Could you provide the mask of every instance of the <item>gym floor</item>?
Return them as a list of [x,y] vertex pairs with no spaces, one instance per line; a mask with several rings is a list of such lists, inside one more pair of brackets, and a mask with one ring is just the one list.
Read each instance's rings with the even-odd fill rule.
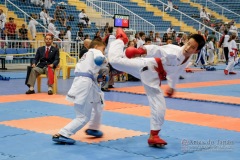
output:
[[[236,68],[237,75],[224,75],[223,70],[226,66],[224,65],[218,65],[216,71],[209,71],[193,69],[195,73],[184,73],[184,79],[180,80],[177,86],[177,93],[171,98],[166,98],[167,110],[164,124],[160,136],[169,143],[164,148],[154,148],[148,146],[147,141],[149,135],[150,125],[149,119],[150,115],[150,110],[148,106],[148,101],[140,82],[121,82],[115,83],[114,88],[109,92],[105,92],[106,105],[103,112],[101,129],[104,133],[103,138],[93,138],[84,134],[84,132],[87,126],[71,137],[77,141],[75,145],[62,145],[54,143],[51,139],[53,134],[58,131],[75,117],[73,105],[65,100],[65,96],[73,81],[73,77],[64,81],[60,76],[58,83],[58,94],[51,96],[47,95],[47,90],[46,79],[43,80],[42,87],[42,93],[37,93],[33,95],[24,95],[28,88],[24,85],[26,72],[21,70],[13,70],[1,71],[0,75],[11,77],[9,81],[0,81],[0,160],[56,160],[60,159],[69,160],[77,159],[82,160],[88,159],[103,160],[107,159],[150,160],[158,159],[173,160],[236,160],[240,158],[240,69]],[[162,87],[163,91],[166,86],[166,81],[162,81]]]

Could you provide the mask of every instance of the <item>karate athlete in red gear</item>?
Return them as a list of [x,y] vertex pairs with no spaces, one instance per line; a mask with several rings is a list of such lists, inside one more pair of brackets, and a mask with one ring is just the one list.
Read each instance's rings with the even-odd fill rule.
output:
[[238,51],[237,45],[235,39],[236,41],[236,37],[237,38],[235,34],[233,34],[228,41],[229,58],[229,61],[227,66],[225,70],[224,69],[224,74],[226,75],[231,74],[229,75],[234,75],[237,73],[235,72],[234,71],[234,65],[237,63],[238,59],[237,55]]
[[[148,98],[149,104],[151,110],[150,125],[150,136],[148,140],[149,146],[158,146],[156,147],[167,145],[167,142],[160,138],[158,134],[164,121],[166,106],[164,95],[160,87],[161,79],[167,76],[169,87],[166,91],[167,96],[172,96],[174,92],[176,84],[178,80],[180,75],[190,60],[192,54],[197,54],[200,49],[206,44],[202,36],[195,34],[191,36],[187,44],[182,47],[171,45],[161,46],[151,45],[147,45],[142,48],[138,49],[134,48],[127,48],[124,55],[123,49],[124,45],[129,41],[126,35],[122,29],[118,27],[116,34],[116,40],[112,42],[109,49],[108,58],[111,65],[117,70],[126,72],[140,79],[143,84],[146,94]],[[144,55],[148,55],[145,57],[137,57],[140,55]]]

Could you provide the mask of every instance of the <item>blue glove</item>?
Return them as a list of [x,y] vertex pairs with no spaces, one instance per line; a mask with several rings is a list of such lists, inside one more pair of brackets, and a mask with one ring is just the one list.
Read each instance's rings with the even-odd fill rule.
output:
[[104,62],[105,61],[105,57],[97,56],[99,57],[94,58],[94,61],[97,66],[101,66]]
[[99,74],[97,78],[97,81],[100,82],[104,81],[107,82],[109,81],[109,76],[105,75],[103,75]]

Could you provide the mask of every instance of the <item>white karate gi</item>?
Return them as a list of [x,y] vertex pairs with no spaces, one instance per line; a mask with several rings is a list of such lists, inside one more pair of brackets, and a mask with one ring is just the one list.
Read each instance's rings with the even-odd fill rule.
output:
[[57,31],[56,28],[54,24],[50,22],[48,26],[48,31],[49,29],[50,33],[54,34],[54,37],[57,38],[58,38],[60,31]]
[[42,19],[44,25],[46,26],[47,24],[47,16],[46,12],[42,11],[40,13],[40,19]]
[[0,29],[1,29],[5,28],[6,18],[6,16],[3,12],[0,16]]
[[89,129],[99,130],[101,119],[102,110],[104,105],[104,94],[101,90],[96,81],[98,73],[101,67],[105,67],[106,63],[101,66],[97,66],[94,62],[94,58],[98,56],[104,57],[100,50],[93,49],[89,49],[89,51],[83,55],[83,56],[79,61],[76,66],[75,70],[75,74],[82,72],[87,73],[93,75],[94,81],[91,78],[82,76],[76,76],[68,93],[66,99],[69,101],[74,103],[74,107],[76,114],[76,118],[74,119],[67,125],[59,131],[59,135],[60,134],[64,136],[69,137],[74,134],[89,122]]
[[168,4],[167,8],[164,10],[167,11],[170,7],[170,11],[172,11],[173,7],[173,5],[172,0],[168,0],[167,2]]
[[52,5],[52,1],[50,0],[45,0],[44,3],[44,8],[46,9],[50,9]]
[[207,53],[208,51],[209,57],[209,63],[212,64],[214,63],[214,45],[212,41],[211,40],[208,44]]
[[[237,49],[238,51],[237,47],[236,42],[235,40],[230,40],[232,41],[228,42],[229,56],[229,62],[226,68],[226,70],[230,71],[228,72],[233,72],[234,66],[236,62],[237,58],[236,59],[237,55]],[[234,54],[234,56],[230,56],[230,52],[233,52]]]
[[[182,70],[184,70],[191,58],[189,58],[187,62],[182,65],[181,64],[185,58],[182,54],[182,48],[175,45],[167,45],[163,46],[149,45],[144,46],[147,50],[148,57],[144,58],[136,58],[130,59],[126,58],[123,52],[124,44],[121,40],[117,39],[116,41],[112,42],[110,46],[108,55],[109,63],[117,70],[126,72],[140,79],[141,79],[149,101],[149,105],[151,110],[150,125],[150,130],[160,130],[163,123],[166,109],[166,105],[163,92],[159,86],[160,84],[160,80],[157,71],[153,68],[158,67],[156,60],[152,57],[157,57],[161,59],[165,70],[167,73],[168,83],[171,88],[175,88],[180,75]],[[147,67],[148,69],[144,71],[142,69]]]
[[64,37],[64,51],[70,53],[71,49],[71,32],[69,29]]
[[38,22],[36,20],[32,19],[29,21],[28,29],[29,29],[32,36],[33,41],[36,37],[36,25],[38,25]]

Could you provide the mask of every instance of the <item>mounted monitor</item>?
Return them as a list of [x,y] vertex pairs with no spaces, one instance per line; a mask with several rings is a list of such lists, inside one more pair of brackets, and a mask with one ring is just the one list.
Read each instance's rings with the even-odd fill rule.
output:
[[116,27],[129,28],[129,15],[117,14],[115,14],[114,17],[114,27]]

